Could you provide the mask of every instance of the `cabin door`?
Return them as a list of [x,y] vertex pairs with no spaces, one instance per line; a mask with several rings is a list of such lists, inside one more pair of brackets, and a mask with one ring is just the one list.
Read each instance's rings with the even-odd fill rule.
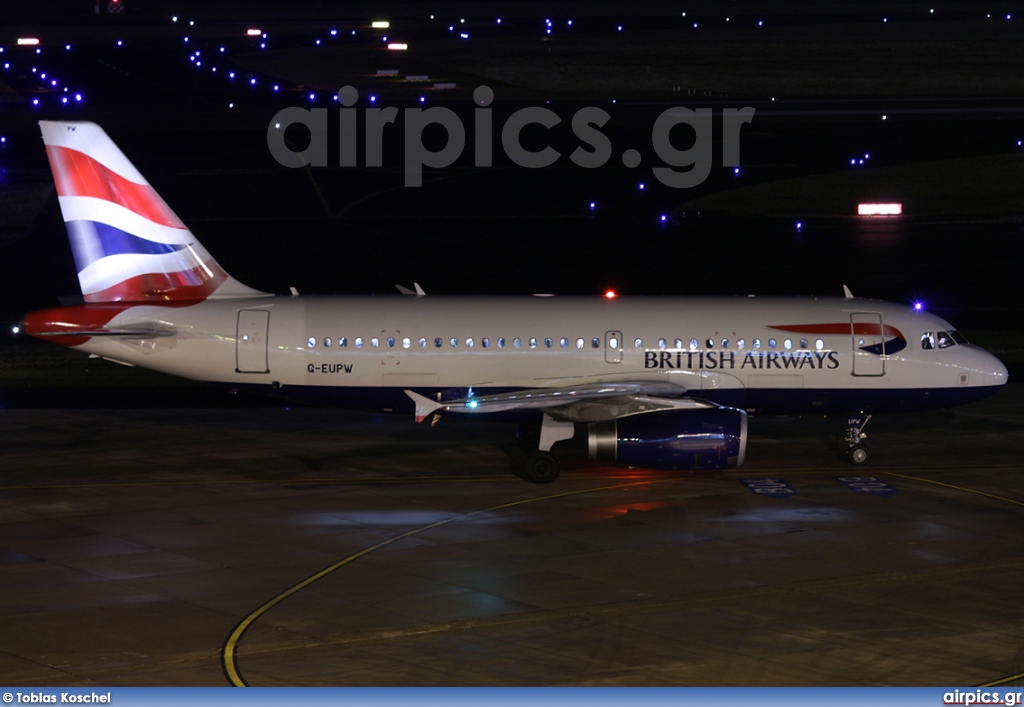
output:
[[851,313],[853,376],[884,376],[885,354],[885,349],[881,314],[868,312]]
[[239,310],[237,318],[236,347],[236,372],[243,373],[269,373],[268,360],[268,344],[269,310]]

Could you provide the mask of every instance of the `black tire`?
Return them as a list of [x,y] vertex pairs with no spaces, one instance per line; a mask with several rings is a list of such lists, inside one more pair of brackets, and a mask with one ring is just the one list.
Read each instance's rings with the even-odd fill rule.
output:
[[850,463],[857,466],[865,464],[868,460],[869,456],[867,448],[862,445],[856,445],[848,450],[847,454],[847,458]]
[[540,442],[541,430],[540,426],[534,425],[522,425],[517,428],[517,445],[524,451],[529,453],[537,451]]
[[530,481],[540,484],[553,482],[558,478],[560,471],[560,465],[558,461],[552,454],[545,452],[536,452],[528,457],[526,461],[524,470],[527,477]]

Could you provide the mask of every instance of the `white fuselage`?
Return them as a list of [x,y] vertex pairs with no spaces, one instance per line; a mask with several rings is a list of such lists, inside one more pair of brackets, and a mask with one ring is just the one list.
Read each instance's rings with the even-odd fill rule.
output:
[[[686,388],[686,394],[745,409],[793,412],[804,410],[923,409],[982,398],[1007,381],[1006,369],[992,354],[963,342],[939,349],[934,337],[954,331],[943,319],[902,306],[870,300],[833,298],[737,298],[417,297],[396,295],[359,297],[310,296],[212,299],[185,306],[130,306],[108,323],[111,328],[153,327],[163,335],[149,338],[93,337],[78,347],[107,358],[193,379],[278,389],[283,393],[368,409],[412,408],[401,392],[407,388],[445,397],[472,387],[477,392],[625,381],[671,382]],[[931,334],[930,349],[921,343]]]

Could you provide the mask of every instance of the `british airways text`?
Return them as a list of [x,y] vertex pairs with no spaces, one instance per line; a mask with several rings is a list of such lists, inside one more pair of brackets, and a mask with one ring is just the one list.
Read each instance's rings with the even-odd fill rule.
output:
[[743,354],[733,351],[660,351],[645,351],[644,369],[681,369],[702,370],[725,369],[795,369],[799,370],[804,368],[834,370],[839,367],[838,352],[803,351],[797,352],[748,352]]

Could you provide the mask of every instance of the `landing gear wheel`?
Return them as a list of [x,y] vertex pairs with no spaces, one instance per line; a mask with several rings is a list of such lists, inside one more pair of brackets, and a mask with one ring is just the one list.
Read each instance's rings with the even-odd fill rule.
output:
[[854,465],[864,465],[867,461],[869,456],[868,449],[861,443],[868,436],[863,432],[872,415],[863,413],[848,416],[845,438],[846,448],[846,456],[849,462]]
[[522,450],[528,452],[538,449],[541,433],[541,427],[534,425],[522,425],[516,430],[517,438],[517,443]]
[[862,445],[856,445],[848,450],[847,455],[848,460],[851,464],[858,465],[862,465],[866,463],[869,456],[867,448]]
[[557,459],[551,454],[547,452],[536,452],[527,458],[525,465],[525,474],[529,480],[535,483],[550,483],[556,480],[560,472],[560,465]]

